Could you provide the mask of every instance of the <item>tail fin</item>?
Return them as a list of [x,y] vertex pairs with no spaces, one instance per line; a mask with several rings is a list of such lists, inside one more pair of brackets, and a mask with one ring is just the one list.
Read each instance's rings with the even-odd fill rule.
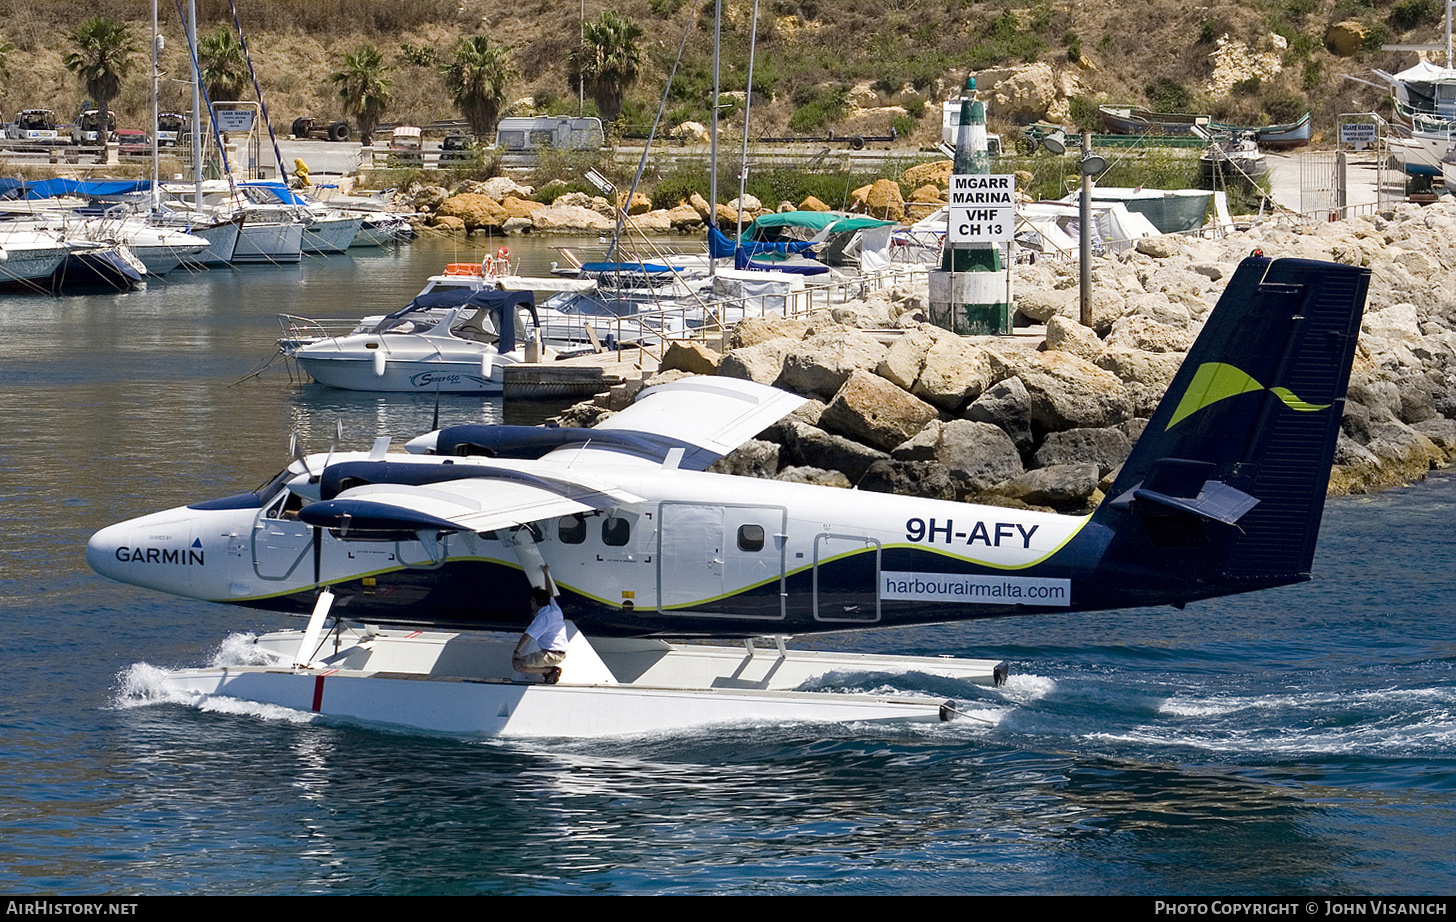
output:
[[1294,259],[1271,260],[1257,256],[1243,260],[1093,520],[1115,532],[1098,568],[1125,588],[1140,584],[1149,601],[1183,601],[1308,580],[1370,274],[1360,267]]

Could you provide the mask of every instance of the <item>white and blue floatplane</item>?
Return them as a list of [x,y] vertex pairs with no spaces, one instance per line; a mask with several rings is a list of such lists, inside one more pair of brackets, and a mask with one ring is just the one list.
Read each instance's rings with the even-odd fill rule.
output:
[[[801,398],[760,384],[724,378],[688,378],[644,390],[634,404],[591,429],[459,425],[418,437],[397,453],[382,439],[370,451],[300,457],[260,489],[111,525],[88,543],[90,566],[111,578],[189,597],[310,616],[307,628],[256,637],[246,663],[172,671],[167,684],[195,695],[224,695],[350,719],[461,733],[571,736],[673,729],[736,720],[942,720],[961,708],[933,697],[814,692],[840,675],[924,673],[992,686],[1005,679],[1005,664],[990,661],[794,652],[760,638],[1009,616],[1190,602],[1308,580],[1370,271],[1360,267],[1257,256],[1244,260],[1102,504],[1085,518],[707,473],[706,467],[802,404]],[[531,587],[550,588],[569,619],[571,642],[557,685],[511,673],[510,652],[528,618]]]

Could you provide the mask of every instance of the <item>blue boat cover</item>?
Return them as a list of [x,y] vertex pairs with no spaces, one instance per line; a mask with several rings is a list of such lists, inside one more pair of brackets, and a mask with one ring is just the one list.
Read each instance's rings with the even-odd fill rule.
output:
[[84,181],[69,179],[52,179],[32,182],[8,178],[0,180],[0,198],[38,200],[66,195],[88,198],[105,198],[136,194],[149,191],[151,187],[149,180],[120,180]]
[[496,349],[502,353],[513,351],[515,347],[514,309],[519,305],[526,308],[534,324],[540,326],[535,307],[534,293],[530,291],[503,291],[491,289],[476,290],[454,288],[440,290],[418,295],[404,307],[387,315],[374,330],[375,334],[384,332],[397,320],[413,312],[434,309],[450,309],[460,306],[473,307],[488,310],[495,316],[499,338]]
[[709,256],[714,259],[735,257],[735,266],[741,257],[751,258],[764,255],[784,257],[795,255],[813,258],[812,244],[806,241],[779,241],[775,242],[755,241],[741,241],[737,246],[717,228],[709,228]]

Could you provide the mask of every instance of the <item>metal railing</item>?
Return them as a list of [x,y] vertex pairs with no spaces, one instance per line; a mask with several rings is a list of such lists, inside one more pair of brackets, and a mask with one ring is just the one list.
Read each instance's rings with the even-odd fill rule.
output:
[[[688,296],[662,302],[661,306],[641,309],[611,318],[606,325],[620,361],[627,349],[640,349],[643,355],[661,361],[670,343],[685,341],[717,342],[721,350],[724,338],[736,323],[746,319],[804,319],[815,313],[864,299],[870,294],[925,276],[928,266],[899,264],[881,271],[853,277],[841,277],[791,290],[736,298]],[[597,337],[603,339],[601,322],[592,322]],[[650,337],[642,339],[642,330],[653,331]]]

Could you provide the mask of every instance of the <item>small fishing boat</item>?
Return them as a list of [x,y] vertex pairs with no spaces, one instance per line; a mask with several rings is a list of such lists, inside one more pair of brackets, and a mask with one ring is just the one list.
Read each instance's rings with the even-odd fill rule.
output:
[[1311,138],[1311,114],[1307,111],[1301,118],[1291,123],[1258,127],[1254,129],[1258,146],[1267,150],[1285,150],[1307,145]]
[[1097,111],[1105,131],[1115,134],[1193,135],[1195,126],[1205,128],[1210,125],[1211,119],[1209,115],[1156,112],[1140,106],[1122,106],[1100,105]]

